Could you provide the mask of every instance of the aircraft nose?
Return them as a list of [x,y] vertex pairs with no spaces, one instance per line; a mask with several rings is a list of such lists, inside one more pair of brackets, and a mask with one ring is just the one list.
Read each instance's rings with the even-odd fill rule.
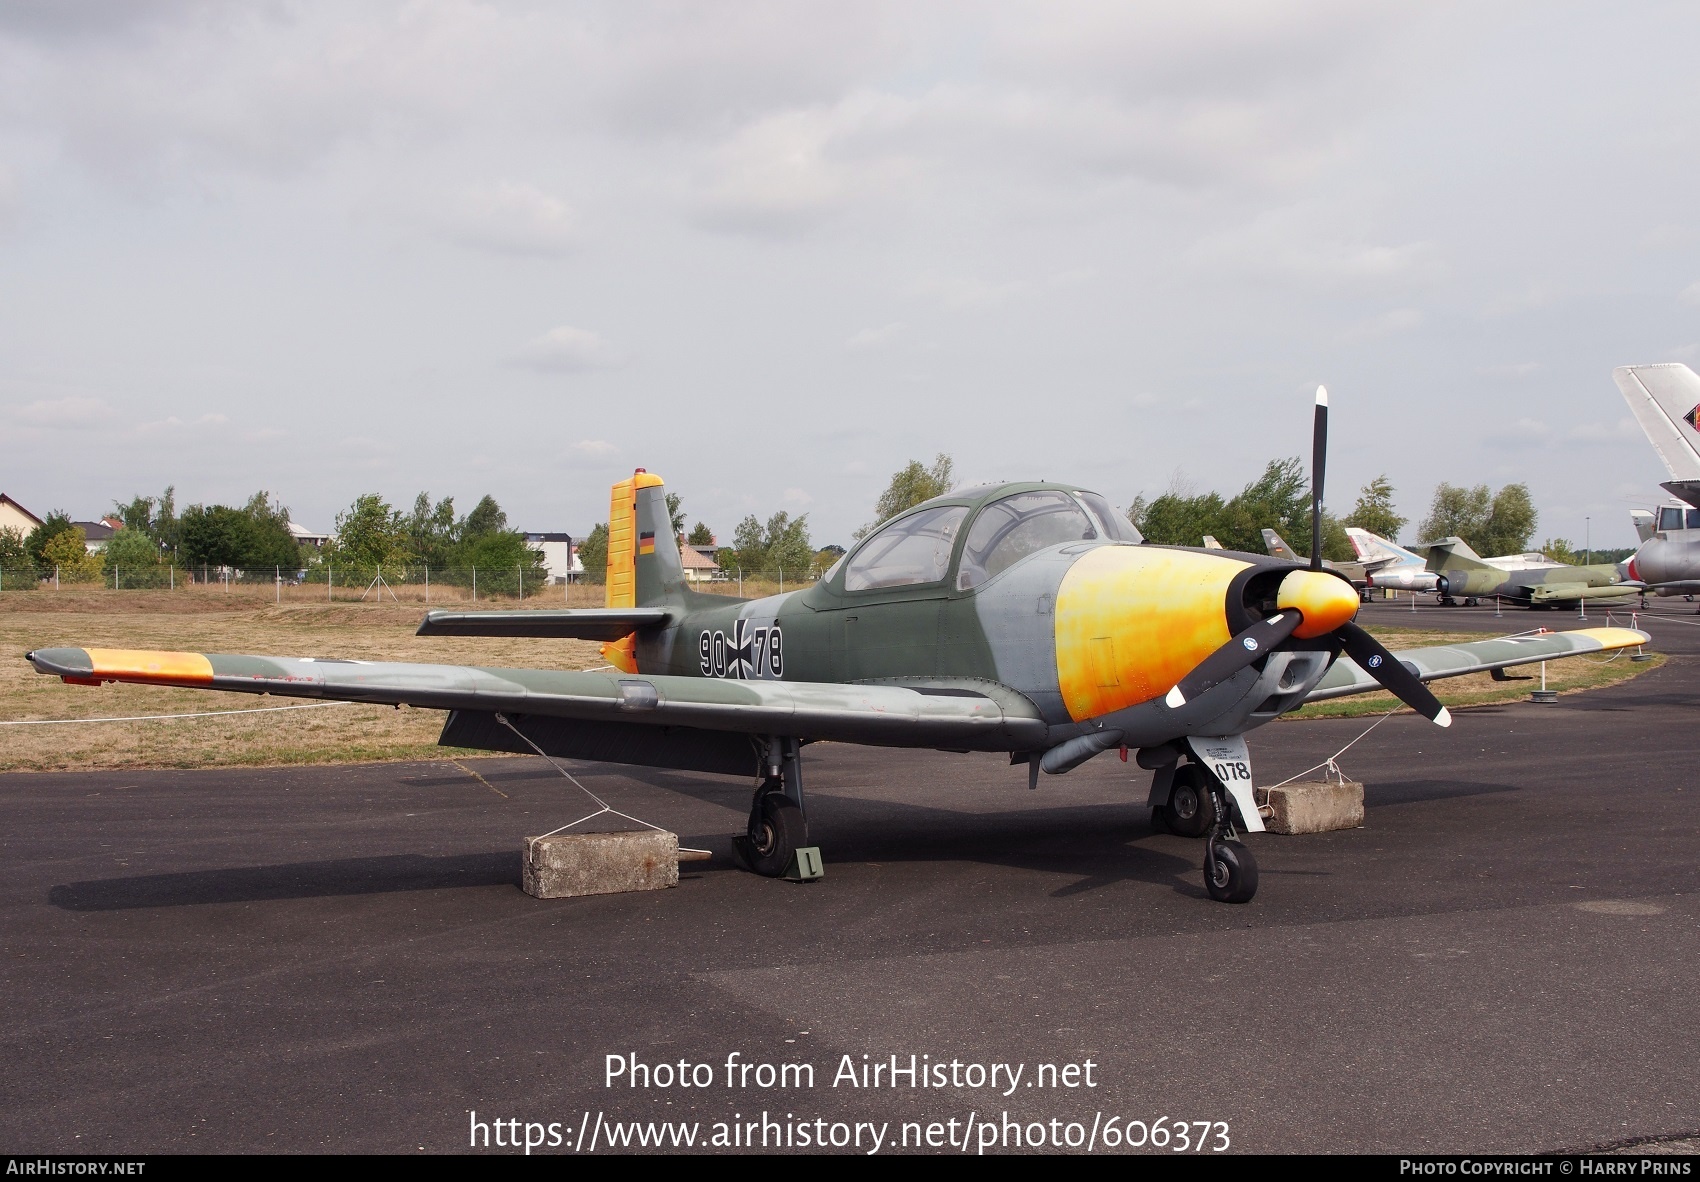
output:
[[1284,577],[1278,590],[1277,605],[1282,610],[1295,609],[1304,619],[1292,635],[1302,639],[1312,639],[1333,631],[1354,618],[1359,606],[1358,594],[1349,583],[1334,574],[1307,570],[1295,570]]

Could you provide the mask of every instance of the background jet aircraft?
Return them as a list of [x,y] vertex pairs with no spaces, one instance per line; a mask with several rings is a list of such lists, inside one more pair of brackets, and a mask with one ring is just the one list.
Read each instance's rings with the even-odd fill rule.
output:
[[1628,578],[1624,567],[1616,564],[1581,566],[1559,565],[1506,571],[1483,561],[1460,537],[1449,537],[1427,545],[1429,553],[1428,569],[1436,574],[1436,590],[1443,604],[1452,605],[1461,597],[1468,604],[1484,599],[1495,598],[1538,609],[1593,598],[1618,598],[1640,592],[1641,584]]
[[[1359,593],[1361,599],[1368,601],[1369,574],[1385,563],[1378,560],[1366,562],[1336,562],[1324,559],[1321,563],[1321,569],[1335,572],[1348,581]],[[1268,555],[1299,565],[1307,565],[1308,559],[1299,555],[1272,529],[1264,528],[1261,532]]]
[[1631,514],[1642,543],[1626,568],[1632,577],[1643,581],[1648,589],[1662,596],[1700,593],[1700,428],[1700,378],[1685,364],[1621,366],[1612,375],[1640,425],[1673,479],[1661,484],[1681,502],[1664,505],[1656,511],[1636,511]]
[[[813,740],[1002,753],[1027,767],[1030,786],[1112,749],[1138,748],[1137,764],[1154,773],[1147,804],[1177,833],[1205,837],[1205,886],[1214,899],[1244,903],[1257,889],[1257,865],[1238,832],[1262,830],[1244,734],[1311,699],[1385,688],[1443,727],[1451,718],[1423,681],[1646,642],[1646,634],[1628,629],[1587,629],[1390,653],[1354,621],[1358,597],[1336,573],[1242,553],[1147,545],[1101,496],[1070,485],[1028,482],[957,490],[885,521],[808,588],[750,601],[699,593],[687,585],[660,478],[641,470],[611,490],[605,609],[429,612],[420,633],[601,639],[614,673],[65,648],[29,653],[36,670],[82,684],[122,681],[446,709],[442,744],[758,778],[746,831],[734,840],[742,860],[757,873],[779,876],[808,841],[800,748]],[[1318,551],[1327,401],[1317,391],[1312,552]]]
[[[1345,531],[1361,562],[1365,562],[1369,587],[1418,592],[1426,592],[1435,590],[1437,575],[1427,569],[1425,558],[1390,541],[1358,527],[1346,527]],[[1369,563],[1380,564],[1370,568]]]

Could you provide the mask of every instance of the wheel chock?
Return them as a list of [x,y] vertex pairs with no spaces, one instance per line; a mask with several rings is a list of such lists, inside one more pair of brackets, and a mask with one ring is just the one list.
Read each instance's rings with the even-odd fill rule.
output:
[[824,878],[824,870],[819,847],[798,847],[795,852],[783,876],[786,880],[794,882],[813,882]]

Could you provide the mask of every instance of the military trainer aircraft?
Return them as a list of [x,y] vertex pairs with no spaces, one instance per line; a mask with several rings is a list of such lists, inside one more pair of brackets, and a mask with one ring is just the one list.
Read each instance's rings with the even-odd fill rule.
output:
[[812,741],[1007,753],[1035,787],[1040,773],[1063,774],[1104,751],[1136,749],[1138,765],[1154,774],[1147,802],[1174,833],[1205,838],[1205,887],[1216,900],[1247,902],[1258,886],[1255,860],[1238,835],[1263,830],[1244,734],[1309,700],[1385,688],[1442,727],[1451,718],[1423,681],[1646,642],[1637,630],[1597,628],[1390,653],[1354,620],[1359,598],[1347,582],[1317,565],[1327,397],[1317,391],[1311,566],[1302,568],[1254,554],[1150,545],[1099,495],[1068,484],[1022,483],[959,489],[885,521],[807,589],[749,601],[696,592],[687,585],[659,476],[640,470],[611,490],[606,608],[429,613],[418,631],[428,635],[571,637],[599,640],[615,672],[503,669],[305,658],[63,648],[30,652],[36,670],[76,683],[132,682],[412,706],[448,710],[443,745],[756,777],[749,823],[734,845],[750,870],[777,877],[808,842],[800,749]]

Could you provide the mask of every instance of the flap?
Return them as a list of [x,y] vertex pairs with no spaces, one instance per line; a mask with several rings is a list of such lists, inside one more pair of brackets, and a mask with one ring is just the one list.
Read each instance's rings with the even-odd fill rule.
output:
[[620,639],[638,630],[665,625],[672,615],[662,608],[605,608],[595,609],[511,610],[457,612],[429,611],[416,632],[423,636],[457,636],[568,638],[607,642]]

